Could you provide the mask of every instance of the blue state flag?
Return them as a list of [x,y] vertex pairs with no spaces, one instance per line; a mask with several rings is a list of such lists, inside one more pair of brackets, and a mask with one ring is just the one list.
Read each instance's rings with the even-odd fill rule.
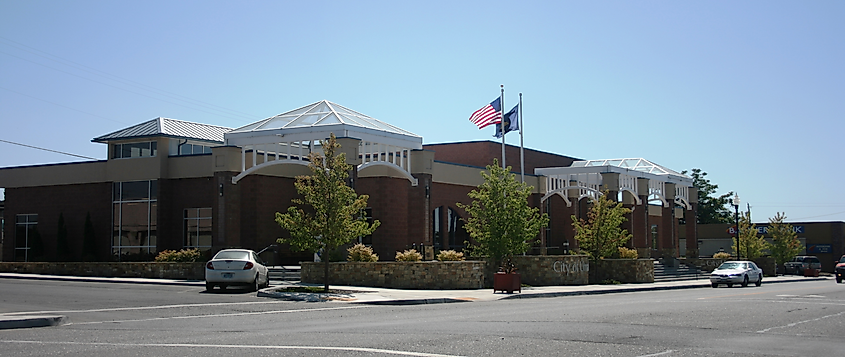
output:
[[501,128],[503,124],[505,129],[504,133],[506,134],[507,132],[519,130],[519,114],[518,116],[519,105],[517,105],[503,116],[501,124],[496,124],[496,133],[494,136],[497,138],[501,138],[503,134]]

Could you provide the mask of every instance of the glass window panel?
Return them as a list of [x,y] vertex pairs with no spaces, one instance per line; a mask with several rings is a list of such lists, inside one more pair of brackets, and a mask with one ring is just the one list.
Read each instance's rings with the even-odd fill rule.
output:
[[196,218],[198,214],[198,210],[196,209],[190,208],[192,209],[185,209],[184,217],[187,218]]
[[204,150],[203,153],[210,154],[212,153],[212,149],[211,146],[203,146]]
[[121,193],[121,183],[119,182],[114,182],[113,185],[113,201],[118,202],[116,201],[120,201]]
[[15,248],[21,248],[28,247],[27,236],[27,226],[23,224],[17,224],[15,231]]
[[130,158],[131,156],[131,151],[132,149],[130,145],[128,144],[121,144],[121,153],[120,157],[123,158]]
[[113,204],[113,233],[112,246],[119,246],[120,244],[121,231],[120,228],[120,216],[121,218],[120,210],[121,204]]
[[150,199],[153,200],[157,199],[157,180],[152,180],[148,182],[150,183]]
[[202,154],[204,151],[205,147],[201,145],[193,145],[193,154]]
[[179,156],[180,155],[186,155],[191,154],[193,149],[193,145],[191,144],[184,144],[180,146]]
[[199,213],[198,212],[198,217],[205,218],[209,218],[209,220],[212,216],[212,209],[210,208],[202,208],[198,209]]
[[112,147],[112,158],[121,158],[121,154],[122,146],[121,144],[114,144]]
[[150,143],[151,151],[151,156],[156,156],[157,154],[157,142],[154,141]]
[[149,198],[149,181],[135,181],[133,182],[122,182],[122,194],[121,201],[141,200]]

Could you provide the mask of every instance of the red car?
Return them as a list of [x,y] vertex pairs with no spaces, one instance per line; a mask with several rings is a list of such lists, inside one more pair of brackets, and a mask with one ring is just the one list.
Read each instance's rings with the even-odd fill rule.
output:
[[837,263],[836,261],[835,271],[835,275],[837,283],[842,283],[843,279],[843,276],[845,276],[845,255],[843,255]]

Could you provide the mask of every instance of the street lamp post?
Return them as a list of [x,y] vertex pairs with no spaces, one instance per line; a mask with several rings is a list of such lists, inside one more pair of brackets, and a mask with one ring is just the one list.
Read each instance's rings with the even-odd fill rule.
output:
[[735,218],[736,230],[735,232],[736,236],[736,240],[737,260],[741,260],[740,239],[740,233],[739,218],[738,209],[740,204],[740,200],[739,195],[735,193],[733,200],[733,204],[735,208]]

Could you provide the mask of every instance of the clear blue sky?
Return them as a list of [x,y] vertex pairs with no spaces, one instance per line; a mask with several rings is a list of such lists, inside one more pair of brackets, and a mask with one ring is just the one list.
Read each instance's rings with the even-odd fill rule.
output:
[[[507,109],[524,93],[525,147],[587,159],[642,157],[675,170],[703,169],[722,192],[735,191],[751,206],[754,221],[761,222],[781,211],[792,221],[845,221],[843,139],[845,100],[845,2],[839,1],[581,1],[483,1],[0,1],[0,139],[96,158],[106,158],[106,145],[91,143],[91,138],[160,116],[235,128],[324,98],[420,135],[426,143],[491,139],[493,128],[479,130],[467,120],[471,113],[498,96],[500,83],[505,85]],[[0,167],[76,161],[81,159],[0,142]],[[507,143],[519,145],[519,135],[508,134]]]

